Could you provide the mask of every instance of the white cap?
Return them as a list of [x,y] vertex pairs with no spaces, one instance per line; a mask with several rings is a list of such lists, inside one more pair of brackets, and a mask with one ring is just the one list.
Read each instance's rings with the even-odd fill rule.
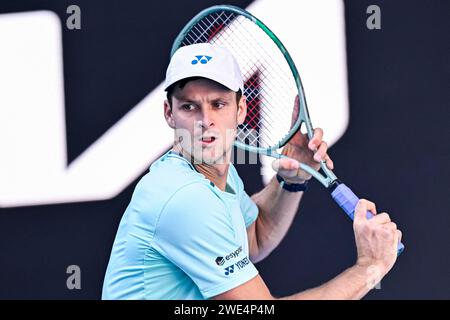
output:
[[223,47],[217,45],[213,45],[209,43],[199,43],[179,48],[174,54],[171,59],[166,73],[165,86],[165,91],[171,85],[180,80],[191,77],[203,77],[217,82],[236,92],[240,89],[243,93],[243,81],[241,72],[237,62],[229,50]]

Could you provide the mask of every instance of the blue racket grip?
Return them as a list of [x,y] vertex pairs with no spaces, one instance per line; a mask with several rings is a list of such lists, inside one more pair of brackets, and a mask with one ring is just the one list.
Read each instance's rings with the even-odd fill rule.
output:
[[[345,184],[341,183],[335,188],[331,194],[336,203],[338,204],[351,219],[354,220],[354,212],[359,198],[353,193],[351,189],[346,186]],[[405,247],[400,241],[397,250],[397,255],[400,255],[403,251]],[[373,218],[373,214],[367,210],[366,217],[369,219]]]

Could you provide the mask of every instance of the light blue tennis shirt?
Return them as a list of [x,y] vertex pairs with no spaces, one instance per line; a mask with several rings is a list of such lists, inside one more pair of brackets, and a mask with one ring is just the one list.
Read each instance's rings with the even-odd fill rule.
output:
[[246,228],[257,218],[258,208],[244,190],[242,182],[234,166],[230,164],[227,180],[227,192],[222,191],[195,169],[190,162],[177,153],[169,151],[151,165],[150,170],[137,184],[130,202],[121,220],[113,246],[103,285],[102,299],[208,299],[245,283],[259,273],[250,260]]

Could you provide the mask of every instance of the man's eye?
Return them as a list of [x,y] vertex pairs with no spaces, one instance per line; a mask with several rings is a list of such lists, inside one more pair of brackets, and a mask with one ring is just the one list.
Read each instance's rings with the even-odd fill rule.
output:
[[195,109],[195,106],[192,104],[185,104],[181,106],[182,109],[187,111],[191,111]]
[[226,103],[222,102],[216,102],[215,104],[216,108],[219,108],[220,109],[226,106]]

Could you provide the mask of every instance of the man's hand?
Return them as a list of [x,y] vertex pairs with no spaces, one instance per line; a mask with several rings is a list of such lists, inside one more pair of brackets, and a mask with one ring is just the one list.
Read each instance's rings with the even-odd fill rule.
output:
[[[320,161],[325,160],[328,168],[333,169],[334,167],[333,162],[327,154],[327,143],[322,140],[323,134],[323,130],[319,128],[315,128],[313,136],[309,142],[307,134],[302,134],[299,129],[297,132],[285,146],[282,151],[282,154],[290,158],[288,159],[284,158],[275,160],[272,165],[275,171],[289,183],[302,183],[311,178],[310,174],[298,168],[300,162],[308,165],[316,170],[320,170]],[[299,99],[297,95],[295,100],[294,109],[292,117],[291,126],[293,126],[299,115]]]
[[[362,198],[358,203],[355,211],[353,224],[358,255],[357,265],[367,268],[372,268],[372,272],[377,272],[382,277],[392,268],[397,258],[397,247],[402,235],[401,231],[397,229],[396,224],[390,220],[389,215],[384,212],[377,215],[375,204]],[[366,213],[368,210],[375,216],[367,220]]]
[[[356,265],[349,268],[330,281],[318,287],[291,295],[281,299],[289,299],[296,300],[307,299],[311,300],[328,299],[360,299],[376,285],[386,274],[391,269],[395,262],[397,257],[397,247],[401,237],[401,233],[390,219],[387,213],[376,214],[375,204],[362,198],[358,203],[355,210],[354,223],[354,228],[358,257]],[[274,299],[261,277],[259,275],[241,285],[215,297],[215,299]],[[368,210],[374,215],[371,219],[367,219],[366,214]]]

